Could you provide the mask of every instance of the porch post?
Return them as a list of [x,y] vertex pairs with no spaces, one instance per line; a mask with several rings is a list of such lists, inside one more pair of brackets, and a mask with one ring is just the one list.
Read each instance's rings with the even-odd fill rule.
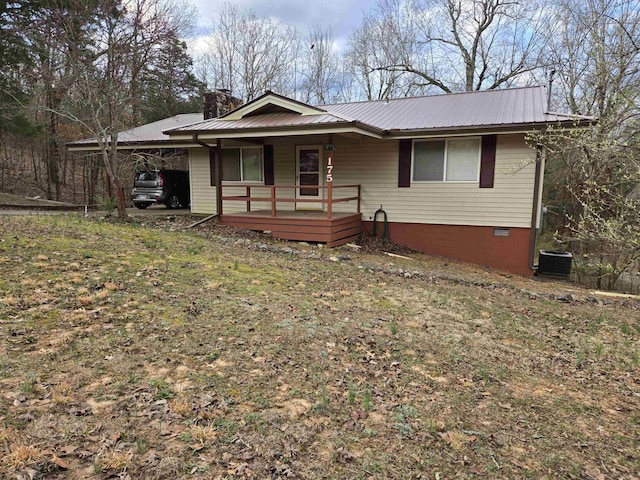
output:
[[271,215],[272,217],[276,217],[276,189],[275,185],[271,185],[270,189]]
[[331,181],[332,182],[328,182],[327,190],[328,204],[327,209],[328,219],[332,219],[332,203],[333,205],[332,196],[333,182]]
[[329,143],[325,146],[328,152],[327,159],[327,173],[326,177],[327,189],[327,217],[330,221],[332,218],[332,211],[333,203],[332,198],[333,194],[332,190],[333,180],[333,154],[334,148],[332,136],[329,137]]
[[216,164],[216,195],[217,213],[220,217],[223,213],[222,186],[222,150],[221,139],[218,137],[216,147],[216,155],[217,159]]

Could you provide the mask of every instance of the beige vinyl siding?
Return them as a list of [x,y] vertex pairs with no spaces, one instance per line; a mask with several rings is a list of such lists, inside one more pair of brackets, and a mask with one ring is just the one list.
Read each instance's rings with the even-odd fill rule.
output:
[[[212,214],[217,212],[216,205],[216,188],[210,185],[210,175],[209,154],[207,150],[200,148],[195,148],[190,150],[191,207],[192,213],[207,214]],[[233,213],[246,211],[246,203],[242,201],[225,201],[223,213]],[[240,196],[246,195],[246,189],[245,185],[235,187],[225,183],[223,190],[224,196]],[[251,196],[262,197],[267,197],[271,194],[268,189],[260,188],[254,188],[251,192]],[[261,209],[270,209],[270,202],[252,202],[252,210]],[[278,182],[277,176],[275,181]],[[252,186],[249,182],[247,185]]]
[[[334,137],[334,185],[361,184],[361,208],[363,220],[372,220],[375,211],[382,206],[391,222],[514,227],[530,227],[533,198],[535,167],[535,151],[527,146],[522,134],[498,135],[494,188],[480,189],[477,183],[412,183],[410,188],[398,188],[398,140],[351,139],[340,136]],[[215,213],[215,187],[210,186],[209,157],[205,149],[191,149],[190,164],[192,188],[192,211],[196,213]],[[295,181],[295,155],[296,145],[326,144],[328,140],[325,136],[276,138],[271,140],[274,146],[275,185],[293,185]],[[246,210],[245,202],[227,202],[223,205],[225,214]],[[335,204],[334,211],[356,212],[355,202]],[[336,189],[333,197],[355,196],[355,189]],[[245,189],[225,187],[224,195],[245,195]],[[278,189],[278,195],[293,198],[293,190]],[[294,209],[294,203],[278,204],[278,209]],[[268,195],[268,190],[255,189],[255,195]],[[270,208],[268,203],[255,204],[251,208]]]
[[201,214],[211,214],[216,213],[216,204],[215,187],[210,186],[209,157],[209,151],[203,148],[191,148],[189,151],[189,164],[191,197],[191,212]]
[[[410,188],[398,188],[398,144],[397,140],[381,141],[370,140],[358,141],[348,141],[337,143],[334,159],[334,176],[336,184],[360,183],[362,187],[362,204],[361,209],[364,221],[372,219],[375,211],[382,206],[391,222],[514,227],[530,227],[535,169],[535,151],[527,146],[522,135],[498,135],[494,187],[481,189],[477,182],[469,183],[438,182],[428,183],[412,183]],[[350,211],[342,206],[335,210]]]
[[[193,213],[210,214],[216,213],[216,188],[210,185],[210,174],[209,155],[208,151],[202,148],[194,148],[189,151],[191,187],[191,209]],[[295,139],[273,139],[275,180],[275,185],[295,185]],[[239,201],[225,201],[223,213],[233,213],[246,211],[246,203]],[[233,187],[225,182],[223,190],[225,196],[246,195],[246,186]],[[270,197],[270,190],[266,188],[254,188],[251,192],[252,197]],[[289,198],[294,198],[294,189],[278,189],[277,193],[278,197]],[[270,202],[252,202],[252,210],[263,209],[271,209]],[[295,208],[294,203],[284,202],[277,205],[278,210],[291,210]]]
[[[296,138],[274,138],[272,142],[274,149],[274,177],[275,185],[296,185],[296,176],[295,172],[296,168]],[[291,199],[295,198],[295,193],[294,189],[277,189],[277,196],[279,197]],[[287,202],[276,205],[279,210],[295,210],[295,204],[291,202]]]

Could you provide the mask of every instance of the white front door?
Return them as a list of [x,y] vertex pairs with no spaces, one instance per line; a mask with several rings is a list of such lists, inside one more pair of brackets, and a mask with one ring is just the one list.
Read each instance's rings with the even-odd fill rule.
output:
[[[317,187],[323,185],[323,170],[324,158],[322,145],[311,145],[309,146],[296,146],[296,183],[302,187],[296,190],[296,199],[313,200],[321,200],[323,197],[323,189]],[[296,210],[322,210],[323,206],[321,202],[296,202]]]

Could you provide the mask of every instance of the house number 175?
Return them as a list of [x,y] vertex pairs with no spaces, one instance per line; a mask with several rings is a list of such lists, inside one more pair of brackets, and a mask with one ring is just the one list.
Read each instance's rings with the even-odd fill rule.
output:
[[333,182],[333,177],[332,172],[333,168],[332,157],[332,153],[330,152],[328,156],[327,163],[327,174],[326,178],[328,184]]

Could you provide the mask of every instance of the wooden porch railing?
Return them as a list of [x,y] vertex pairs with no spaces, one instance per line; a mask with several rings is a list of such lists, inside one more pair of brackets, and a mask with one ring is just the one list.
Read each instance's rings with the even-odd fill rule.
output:
[[[246,202],[246,212],[251,212],[251,202],[269,202],[271,207],[271,216],[276,217],[277,208],[277,203],[321,203],[326,206],[327,218],[332,220],[333,212],[333,204],[352,201],[357,201],[357,214],[361,213],[361,185],[335,185],[330,183],[327,185],[318,186],[298,185],[257,185],[245,186],[246,194],[238,196],[222,196],[222,202],[227,201],[241,201]],[[326,198],[313,199],[301,198],[295,198],[295,193],[301,189],[312,189],[316,188],[327,191]],[[346,189],[348,188],[355,188],[357,192],[356,196],[334,198],[333,191],[339,189]],[[294,189],[294,198],[284,197],[277,197],[277,189]],[[269,190],[270,196],[262,196],[258,197],[252,196],[252,189],[265,190]],[[228,186],[223,188],[241,188],[243,187]],[[219,211],[221,214],[223,209],[221,204]]]

